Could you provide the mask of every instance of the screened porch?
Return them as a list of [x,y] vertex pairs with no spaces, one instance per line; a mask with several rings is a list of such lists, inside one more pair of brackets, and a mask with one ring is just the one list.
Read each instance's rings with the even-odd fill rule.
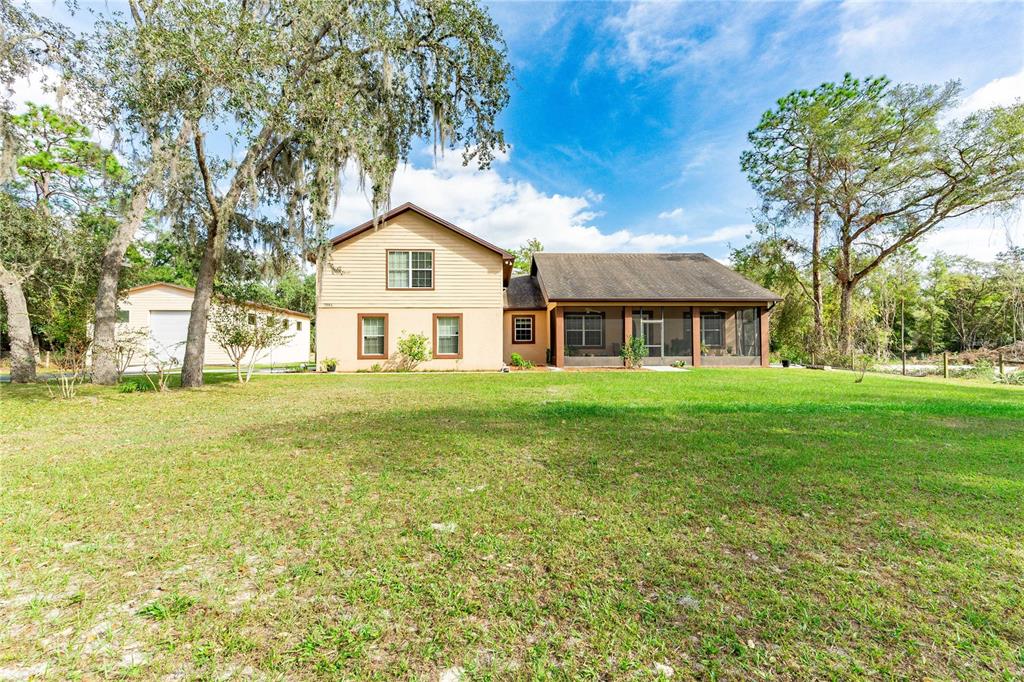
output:
[[[626,340],[635,335],[643,338],[648,351],[646,365],[669,365],[681,362],[688,366],[756,366],[762,364],[762,325],[767,325],[767,311],[765,307],[715,306],[635,306],[560,306],[552,310],[553,360],[556,365],[568,367],[602,367],[623,365],[620,352]],[[699,339],[695,350],[694,338]]]

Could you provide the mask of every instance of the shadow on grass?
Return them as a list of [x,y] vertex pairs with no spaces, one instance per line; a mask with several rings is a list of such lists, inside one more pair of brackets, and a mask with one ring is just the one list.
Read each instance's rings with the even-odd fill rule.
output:
[[595,496],[617,495],[621,492],[694,487],[724,508],[738,505],[769,506],[788,514],[822,506],[853,513],[866,502],[911,514],[929,513],[1000,529],[1020,526],[1015,504],[1024,493],[1024,457],[1012,447],[1024,441],[1024,423],[985,416],[952,425],[933,417],[966,412],[958,401],[931,400],[925,405],[854,405],[845,410],[824,410],[816,403],[789,404],[782,418],[776,404],[750,403],[737,410],[707,410],[702,404],[614,405],[588,400],[509,401],[500,409],[460,406],[322,412],[307,419],[276,421],[236,433],[253,450],[296,449],[318,453],[344,453],[348,464],[366,474],[410,481],[445,478],[454,464],[516,471],[515,462],[526,459],[540,467],[553,485],[582,486]]

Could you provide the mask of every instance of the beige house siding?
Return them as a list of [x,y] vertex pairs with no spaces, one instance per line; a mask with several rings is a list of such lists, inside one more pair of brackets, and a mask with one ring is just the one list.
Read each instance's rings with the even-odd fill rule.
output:
[[[467,308],[502,307],[502,259],[500,255],[413,211],[406,211],[377,229],[372,229],[335,246],[321,271],[318,308],[361,308],[366,306],[419,308],[456,307]],[[386,251],[395,250],[434,250],[434,288],[430,290],[387,290]]]
[[[546,364],[549,340],[548,335],[548,312],[544,310],[505,310],[503,317],[504,360],[508,365],[511,361],[511,353],[518,353],[525,359],[537,365]],[[513,332],[512,321],[514,317],[534,316],[534,342],[529,344],[523,343],[513,343]]]
[[[502,366],[502,333],[503,261],[501,255],[413,211],[405,211],[378,228],[369,230],[336,245],[318,273],[317,360],[336,359],[339,370],[350,371],[394,363],[398,339],[405,333],[425,333],[433,347],[433,314],[462,314],[463,357],[459,359],[434,359],[421,365],[419,369],[442,370],[495,370]],[[387,289],[387,254],[388,250],[432,250],[434,254],[433,288],[417,290]],[[387,313],[387,359],[358,358],[358,314]]]
[[[116,334],[122,334],[131,330],[145,335],[150,328],[152,313],[158,311],[190,311],[193,299],[192,292],[175,287],[163,285],[157,285],[128,292],[119,299],[118,310],[129,312],[128,323],[117,323]],[[279,363],[306,362],[309,358],[310,336],[310,318],[275,310],[272,315],[278,318],[288,319],[292,335],[288,343],[269,351],[258,360],[262,363]],[[204,354],[204,363],[210,365],[227,365],[231,362],[225,351],[212,340],[212,324],[208,326]],[[138,351],[130,366],[137,367],[144,363],[145,351]],[[184,346],[173,350],[179,359],[184,357]],[[301,322],[302,330],[296,330],[296,322]]]
[[[337,359],[339,371],[352,371],[369,368],[376,364],[386,367],[397,365],[397,342],[402,335],[408,333],[422,333],[428,337],[428,349],[434,346],[433,314],[462,314],[462,343],[463,357],[459,359],[433,359],[420,365],[417,369],[432,370],[495,370],[502,366],[501,307],[483,308],[445,307],[430,308],[388,307],[367,304],[357,308],[320,308],[317,319],[317,358],[320,363],[327,359]],[[387,339],[386,358],[358,358],[359,333],[357,322],[358,314],[387,314]]]

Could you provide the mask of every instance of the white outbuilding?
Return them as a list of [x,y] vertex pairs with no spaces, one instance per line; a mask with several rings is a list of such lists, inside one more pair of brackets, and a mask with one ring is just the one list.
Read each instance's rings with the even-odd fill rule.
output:
[[[180,285],[158,282],[133,288],[123,292],[118,303],[118,322],[116,330],[119,339],[133,338],[138,349],[128,364],[129,368],[140,367],[156,358],[179,365],[184,353],[194,289]],[[272,316],[280,320],[290,334],[284,344],[266,350],[256,361],[261,364],[286,364],[310,361],[310,316],[301,312],[248,302],[244,305],[255,313]],[[208,328],[205,348],[204,365],[231,365],[226,351],[213,340],[212,328]]]

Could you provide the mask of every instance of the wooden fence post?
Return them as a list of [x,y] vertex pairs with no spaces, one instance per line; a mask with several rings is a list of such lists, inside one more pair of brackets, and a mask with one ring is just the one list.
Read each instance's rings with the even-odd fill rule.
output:
[[948,356],[948,351],[943,351],[943,375],[945,379],[949,379]]
[[1000,379],[1004,377],[1004,358],[1003,353],[1001,350],[998,354],[998,365]]

